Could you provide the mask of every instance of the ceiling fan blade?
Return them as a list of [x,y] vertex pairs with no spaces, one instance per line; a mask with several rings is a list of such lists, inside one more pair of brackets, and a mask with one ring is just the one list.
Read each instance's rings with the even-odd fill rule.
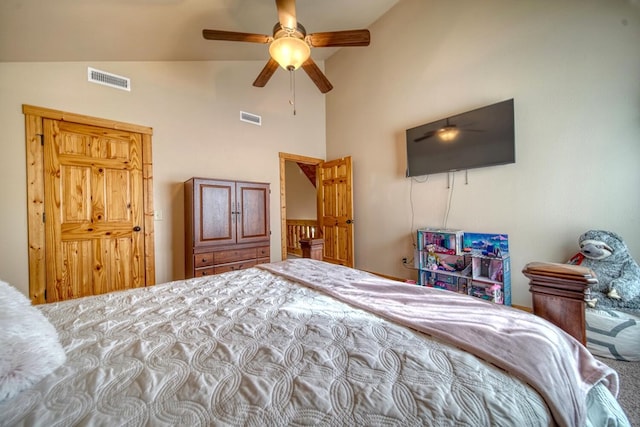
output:
[[297,27],[297,22],[295,6],[295,0],[276,0],[276,4],[278,13],[278,19],[280,24],[283,28],[287,28],[295,30]]
[[310,57],[301,65],[304,70],[322,93],[326,93],[333,89],[332,85],[314,61]]
[[272,40],[270,36],[258,34],[237,32],[225,31],[218,30],[204,29],[203,32],[203,37],[208,40],[231,41],[236,41],[258,43],[268,43]]
[[419,142],[432,137],[438,132],[436,131],[429,131],[422,136],[414,139],[413,142]]
[[362,29],[358,30],[349,30],[329,32],[320,32],[311,34],[307,37],[312,47],[362,46],[368,46],[370,43],[370,32],[366,29]]
[[253,86],[258,87],[264,87],[271,77],[275,72],[279,66],[277,62],[273,59],[271,57],[256,79],[253,84]]

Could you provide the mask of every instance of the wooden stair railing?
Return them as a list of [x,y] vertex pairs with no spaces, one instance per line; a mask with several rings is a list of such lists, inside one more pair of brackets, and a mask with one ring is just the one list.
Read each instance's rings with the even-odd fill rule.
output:
[[317,220],[305,220],[295,219],[291,220],[287,219],[286,223],[287,231],[287,253],[296,254],[294,255],[302,256],[302,249],[300,245],[300,239],[305,238],[317,238],[320,234]]

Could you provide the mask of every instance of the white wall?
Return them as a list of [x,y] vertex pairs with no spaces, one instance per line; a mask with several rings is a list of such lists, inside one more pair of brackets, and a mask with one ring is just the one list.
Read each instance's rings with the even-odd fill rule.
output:
[[286,205],[287,209],[286,213],[287,219],[308,219],[313,220],[317,219],[317,192],[315,187],[297,164],[292,161],[285,161],[286,188]]
[[[156,241],[156,277],[158,282],[184,278],[183,199],[182,183],[193,176],[271,182],[271,251],[273,260],[280,260],[279,151],[319,158],[325,157],[325,99],[307,77],[296,79],[297,116],[293,116],[289,102],[289,80],[286,72],[279,69],[265,88],[254,88],[251,84],[264,65],[260,62],[228,62],[0,63],[0,127],[2,131],[0,165],[0,237],[0,280],[8,281],[28,294],[28,271],[26,175],[23,104],[27,104],[153,127],[154,199],[156,210],[162,210],[164,219],[155,223]],[[86,82],[87,66],[132,78],[132,92],[127,92]],[[239,121],[239,110],[261,115],[264,123],[261,127]]]
[[[514,304],[531,305],[527,282],[520,270],[530,261],[563,262],[576,252],[578,234],[595,227],[615,231],[623,236],[636,260],[640,255],[640,5],[626,0],[458,0],[454,1],[402,0],[370,28],[372,41],[370,47],[343,49],[326,62],[327,74],[335,88],[327,97],[327,159],[353,155],[356,267],[407,278],[416,273],[401,267],[400,258],[411,255],[415,228],[429,226],[456,228],[472,231],[509,233]],[[414,180],[405,178],[405,129],[509,98],[515,98],[516,164],[469,170],[467,185],[462,171],[455,174],[455,183],[448,191],[446,173]]]

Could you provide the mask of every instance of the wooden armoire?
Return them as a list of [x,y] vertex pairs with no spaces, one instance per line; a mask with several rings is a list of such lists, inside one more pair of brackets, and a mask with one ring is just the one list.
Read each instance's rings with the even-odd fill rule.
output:
[[184,183],[185,219],[185,274],[187,278],[204,276],[252,267],[256,264],[270,262],[269,184],[204,178],[191,178]]

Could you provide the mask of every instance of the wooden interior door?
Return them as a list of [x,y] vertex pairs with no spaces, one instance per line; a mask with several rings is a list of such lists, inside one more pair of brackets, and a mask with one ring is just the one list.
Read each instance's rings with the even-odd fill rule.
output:
[[155,284],[155,257],[151,137],[153,131],[149,127],[27,105],[22,105],[25,118],[29,268],[29,292],[32,302],[36,304],[140,286],[149,286]]
[[47,283],[46,288],[47,302],[62,300],[144,286],[143,205],[141,152],[141,138],[139,134],[47,119],[44,119],[44,127],[46,264]]
[[324,241],[323,260],[337,264],[354,267],[354,242],[352,184],[352,167],[351,156],[339,159],[320,163],[318,167],[318,219]]

